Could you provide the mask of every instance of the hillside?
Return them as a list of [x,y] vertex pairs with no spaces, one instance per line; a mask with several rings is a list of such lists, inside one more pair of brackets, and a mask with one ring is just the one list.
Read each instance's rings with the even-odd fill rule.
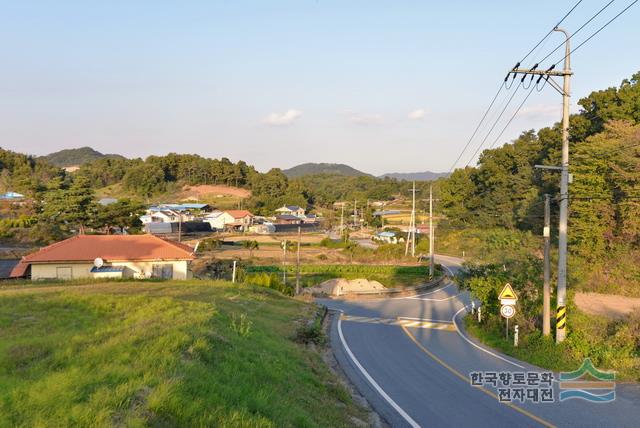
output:
[[387,173],[378,177],[381,178],[393,178],[398,180],[415,181],[429,181],[436,180],[439,178],[446,177],[450,174],[446,173],[439,173],[428,171],[423,172],[405,173]]
[[360,176],[366,176],[370,175],[354,168],[344,164],[328,163],[304,163],[282,171],[287,177],[291,178],[300,177],[308,175],[326,174],[329,175]]
[[123,156],[116,154],[104,154],[95,150],[90,147],[80,147],[82,148],[70,149],[66,149],[51,153],[39,158],[53,165],[59,167],[64,167],[77,166],[99,159],[107,157],[112,158],[124,158]]

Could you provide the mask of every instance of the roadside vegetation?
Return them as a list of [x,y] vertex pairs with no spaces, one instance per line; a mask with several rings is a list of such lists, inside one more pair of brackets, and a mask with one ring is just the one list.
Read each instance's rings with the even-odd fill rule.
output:
[[[448,178],[439,182],[438,194],[445,217],[437,231],[439,251],[467,257],[467,271],[460,276],[460,284],[482,302],[484,321],[479,325],[469,318],[467,324],[470,331],[486,343],[510,354],[546,368],[565,370],[577,368],[585,357],[590,357],[599,368],[617,370],[619,379],[640,380],[640,314],[636,312],[621,319],[611,319],[583,313],[573,304],[573,293],[580,290],[640,297],[640,205],[637,200],[640,189],[640,117],[636,107],[640,101],[640,72],[617,87],[594,92],[579,102],[582,111],[571,116],[572,172],[574,177],[570,192],[568,295],[567,340],[559,346],[554,344],[553,320],[551,337],[542,337],[542,263],[543,194],[551,194],[551,230],[552,248],[557,246],[558,177],[556,173],[536,170],[535,165],[556,165],[560,164],[561,131],[559,123],[536,131],[525,131],[511,144],[483,152],[477,166],[457,170]],[[516,314],[511,323],[520,327],[520,346],[516,348],[504,339],[504,321],[499,314],[498,294],[507,281],[513,286],[519,297]],[[555,317],[556,253],[552,250],[552,321]]]
[[177,282],[115,282],[85,285],[38,284],[37,288],[3,287],[0,294],[0,426],[122,426],[353,426],[355,418],[366,421],[366,416],[325,365],[315,348],[306,346],[303,342],[322,343],[322,333],[318,329],[315,306],[291,299],[270,290],[248,286],[234,286],[227,282],[195,281]]

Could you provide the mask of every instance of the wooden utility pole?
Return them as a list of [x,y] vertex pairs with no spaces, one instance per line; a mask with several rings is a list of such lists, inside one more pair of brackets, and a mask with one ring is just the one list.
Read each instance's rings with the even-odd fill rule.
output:
[[544,251],[543,302],[543,321],[542,319],[543,336],[550,336],[550,196],[545,193],[544,220],[544,227],[543,231],[544,245]]
[[301,228],[299,225],[298,230],[298,238],[297,249],[296,270],[296,286],[295,293],[297,296],[300,292],[300,260],[301,238]]
[[358,227],[357,226],[357,200],[354,200],[354,210],[353,214],[354,220],[354,228]]
[[181,242],[182,232],[182,216],[181,212],[178,212],[178,220],[179,225],[178,232],[178,242]]

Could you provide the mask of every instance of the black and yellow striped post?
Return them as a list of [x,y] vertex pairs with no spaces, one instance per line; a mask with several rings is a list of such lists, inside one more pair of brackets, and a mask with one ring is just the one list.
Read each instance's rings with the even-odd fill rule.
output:
[[559,330],[564,330],[566,327],[566,306],[559,306],[557,307],[556,318],[556,329]]

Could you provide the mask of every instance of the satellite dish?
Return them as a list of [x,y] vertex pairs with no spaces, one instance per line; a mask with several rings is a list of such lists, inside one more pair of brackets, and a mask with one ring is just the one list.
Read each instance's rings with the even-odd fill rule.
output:
[[94,259],[94,266],[98,268],[101,268],[104,264],[104,262],[102,258],[99,257]]

